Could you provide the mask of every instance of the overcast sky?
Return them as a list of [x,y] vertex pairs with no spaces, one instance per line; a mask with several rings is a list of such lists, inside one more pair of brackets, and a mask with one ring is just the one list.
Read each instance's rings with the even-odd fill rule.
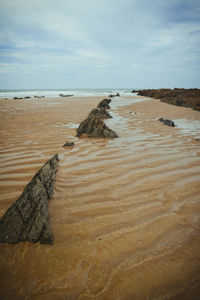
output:
[[0,0],[0,88],[123,88],[127,88],[196,87],[200,88],[200,0],[60,0]]

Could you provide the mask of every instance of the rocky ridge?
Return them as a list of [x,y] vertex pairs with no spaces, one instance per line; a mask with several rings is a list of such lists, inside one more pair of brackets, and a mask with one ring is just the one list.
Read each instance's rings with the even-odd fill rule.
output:
[[104,99],[99,102],[99,103],[96,109],[94,109],[91,111],[86,119],[80,123],[79,127],[78,127],[76,136],[79,137],[85,134],[89,137],[96,137],[113,138],[117,138],[118,136],[115,132],[109,128],[108,127],[104,122],[103,119],[110,118],[111,118],[111,116],[107,110],[108,109],[110,109],[109,103],[111,102],[111,99]]
[[179,106],[188,107],[200,111],[200,89],[196,89],[196,88],[192,89],[176,88],[172,89],[150,89],[136,90],[132,90],[133,94],[137,92],[138,95],[143,96],[152,97],[156,99],[160,99],[160,101]]
[[57,171],[58,167],[58,156],[56,153],[51,159],[46,162],[43,166],[35,175],[25,188],[23,192],[16,202],[11,205],[0,220],[0,242],[5,244],[5,242],[14,244],[20,241],[29,241],[35,243],[40,241],[41,244],[54,244],[54,239],[49,225],[48,202],[52,196],[54,191],[54,183],[55,175]]

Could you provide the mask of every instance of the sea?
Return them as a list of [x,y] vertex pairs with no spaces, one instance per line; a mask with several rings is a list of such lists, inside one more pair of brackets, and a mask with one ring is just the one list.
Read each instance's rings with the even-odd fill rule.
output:
[[11,99],[15,97],[21,98],[28,97],[34,98],[35,97],[59,97],[59,94],[78,96],[107,96],[110,94],[115,94],[119,92],[121,96],[129,95],[133,95],[133,93],[131,93],[132,89],[9,89],[1,89],[0,92],[0,98],[6,98]]

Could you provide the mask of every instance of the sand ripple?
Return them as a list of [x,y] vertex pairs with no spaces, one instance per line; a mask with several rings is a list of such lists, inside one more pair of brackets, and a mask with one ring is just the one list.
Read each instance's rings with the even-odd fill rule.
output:
[[[9,119],[10,104],[4,103],[2,113],[7,123],[1,121],[1,132],[4,138],[1,142],[0,155],[0,186],[1,190],[0,201],[0,217],[10,204],[15,201],[33,175],[52,154],[59,153],[60,159],[59,170],[57,174],[55,194],[49,204],[50,222],[55,238],[55,246],[24,243],[13,245],[0,245],[1,291],[2,299],[177,299],[198,299],[200,284],[200,241],[199,237],[200,219],[200,170],[199,143],[190,136],[182,134],[178,128],[170,128],[160,125],[153,114],[164,114],[167,105],[169,114],[177,116],[179,108],[162,103],[156,104],[160,111],[149,112],[150,103],[146,109],[144,103],[112,109],[118,120],[109,120],[109,126],[119,134],[120,138],[115,140],[93,139],[74,139],[75,129],[62,125],[68,123],[76,124],[100,99],[78,100],[80,111],[76,112],[76,104],[63,102],[53,106],[46,102],[38,109],[36,104],[32,103],[27,106],[16,108],[15,123]],[[68,137],[77,144],[71,149],[61,148]],[[187,118],[188,109],[183,109],[181,118]],[[129,112],[138,110],[138,115],[134,116]],[[154,100],[151,100],[152,111],[154,107]],[[196,116],[197,112],[189,111]],[[22,115],[22,107],[26,115]],[[72,110],[75,116],[72,120]],[[50,126],[55,123],[59,126]]]

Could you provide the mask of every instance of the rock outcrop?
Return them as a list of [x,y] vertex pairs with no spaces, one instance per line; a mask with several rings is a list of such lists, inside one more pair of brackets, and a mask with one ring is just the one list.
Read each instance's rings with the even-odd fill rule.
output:
[[87,116],[89,117],[83,121],[82,121],[77,130],[77,135],[75,136],[79,137],[84,134],[85,134],[89,137],[98,137],[113,138],[117,138],[118,136],[115,132],[108,128],[101,118],[93,116],[91,117]]
[[98,105],[98,108],[102,107],[106,109],[110,109],[110,106],[109,105],[111,101],[111,99],[104,99],[100,101]]
[[104,107],[102,107],[94,109],[90,112],[88,117],[90,118],[92,117],[96,118],[105,119],[112,118],[112,117],[109,113]]
[[160,118],[159,121],[166,125],[171,127],[175,127],[175,124],[172,120]]
[[106,111],[106,109],[110,109],[109,104],[111,101],[111,99],[104,99],[99,102],[99,103],[97,108],[91,111],[86,119],[80,123],[79,127],[78,127],[76,136],[79,137],[85,134],[89,137],[98,137],[113,138],[117,138],[118,136],[115,132],[110,129],[104,122],[103,119],[112,118],[110,114]]
[[[196,110],[200,111],[200,89],[196,89],[196,88],[192,89],[176,88],[172,89],[151,89],[139,90],[137,91],[138,95],[143,96],[152,97],[156,99],[160,99],[160,101],[179,106],[188,107],[192,108]],[[136,90],[131,91],[136,93]]]
[[84,121],[81,122],[76,132],[77,132],[76,136],[79,137],[85,134],[89,137],[96,137],[113,138],[117,138],[118,136],[115,132],[109,128],[108,127],[104,122],[103,119],[112,118],[108,111],[106,110],[110,108],[109,104],[111,101],[111,99],[104,99],[99,102],[99,103],[97,108],[92,110]]
[[52,197],[54,189],[54,181],[58,166],[58,156],[57,154],[50,159],[43,166],[35,175],[25,188],[23,192],[16,202],[11,205],[3,216],[0,221],[0,242],[5,244],[5,242],[14,244],[21,241],[29,241],[35,243],[40,241],[41,244],[53,244],[54,240],[48,221],[49,217],[48,210],[48,200]]

